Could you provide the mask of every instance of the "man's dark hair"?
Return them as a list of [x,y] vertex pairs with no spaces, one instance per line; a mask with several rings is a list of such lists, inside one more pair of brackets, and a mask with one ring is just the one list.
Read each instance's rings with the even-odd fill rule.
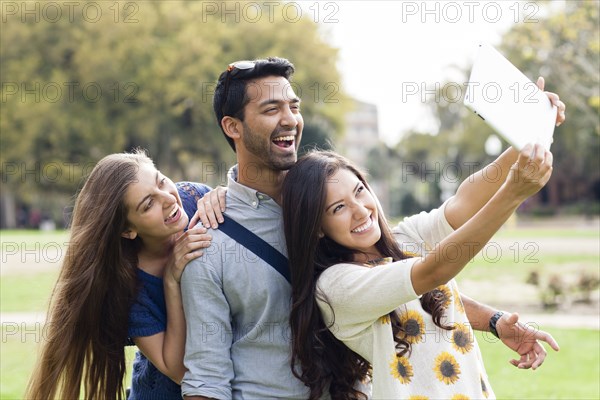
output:
[[230,64],[232,67],[220,74],[215,91],[213,101],[213,107],[217,122],[234,152],[236,151],[233,139],[226,135],[221,125],[221,121],[224,116],[231,116],[244,121],[244,108],[250,100],[246,93],[247,83],[252,80],[263,78],[269,76],[281,76],[289,80],[294,72],[294,66],[287,59],[275,57],[269,57],[266,59],[260,59],[249,62],[238,62],[239,64],[246,63],[254,64],[253,67],[247,67],[248,64],[236,68],[234,63]]

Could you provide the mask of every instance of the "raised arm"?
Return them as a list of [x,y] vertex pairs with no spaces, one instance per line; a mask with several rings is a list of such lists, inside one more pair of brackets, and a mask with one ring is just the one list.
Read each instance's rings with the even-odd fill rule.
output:
[[[492,197],[500,188],[504,183],[510,171],[511,167],[517,160],[519,153],[516,149],[510,147],[504,152],[493,162],[470,176],[462,182],[453,198],[449,200],[445,210],[446,219],[454,229],[458,229],[479,211]],[[559,96],[553,93],[546,92],[549,99],[558,109],[556,123],[557,127],[565,121],[565,104],[559,100]],[[544,80],[541,76],[537,82],[538,87],[542,90],[544,89]]]
[[206,233],[206,228],[200,226],[183,233],[176,241],[172,255],[165,270],[163,278],[167,318],[166,330],[154,335],[134,338],[134,342],[142,352],[158,370],[175,382],[180,385],[186,370],[183,363],[185,344],[186,326],[181,296],[180,279],[184,269],[189,261],[203,255],[202,249],[210,245],[211,236]]
[[416,262],[412,269],[411,278],[415,292],[419,294],[425,293],[442,284],[446,283],[460,272],[464,267],[485,245],[523,201],[540,190],[549,180],[552,170],[552,154],[538,145],[532,146],[528,145],[520,152],[517,162],[513,164],[505,181],[484,206],[470,219],[442,241],[422,259]]
[[512,166],[518,158],[519,152],[511,146],[493,162],[482,169],[474,173],[462,182],[456,193],[448,202],[445,209],[445,215],[448,222],[454,229],[458,229],[478,212],[492,197],[500,188],[504,183]]

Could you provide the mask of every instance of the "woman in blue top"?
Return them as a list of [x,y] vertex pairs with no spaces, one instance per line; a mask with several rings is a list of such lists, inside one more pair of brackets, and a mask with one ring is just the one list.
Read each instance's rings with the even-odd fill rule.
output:
[[[136,302],[132,306],[129,316],[128,344],[136,344],[139,348],[133,365],[132,382],[129,392],[128,400],[157,400],[182,399],[180,383],[185,371],[182,364],[185,339],[185,324],[179,287],[179,279],[187,262],[200,255],[201,251],[196,254],[191,253],[199,243],[194,241],[194,237],[186,233],[180,237],[179,248],[173,253],[175,257],[179,257],[179,264],[173,264],[171,269],[159,260],[152,263],[158,267],[158,271],[151,271],[152,264],[148,263],[144,266],[138,266],[137,274],[140,284]],[[180,198],[180,206],[185,212],[184,217],[191,217],[197,208],[197,203],[210,189],[207,185],[189,182],[180,182],[175,185]],[[196,240],[206,241],[200,245],[209,245],[208,235],[198,234]],[[173,280],[168,276],[159,277],[161,268],[166,273],[172,272]],[[188,232],[206,232],[204,228],[191,228]],[[166,330],[170,335],[172,346],[166,345]],[[167,320],[167,306],[171,307],[168,312],[169,317]],[[135,194],[143,195],[145,191],[140,191]],[[193,246],[186,250],[187,245]]]
[[[71,238],[50,303],[40,358],[28,386],[25,397],[33,399],[77,399],[82,385],[85,398],[111,399],[124,397],[123,379],[126,369],[124,345],[132,341],[140,348],[135,364],[130,398],[157,399],[182,398],[178,385],[184,374],[183,358],[185,341],[185,322],[181,302],[179,279],[187,262],[202,255],[202,249],[209,245],[211,238],[202,226],[185,231],[189,220],[175,184],[159,172],[147,156],[139,151],[132,154],[112,154],[100,160],[93,170],[76,200],[71,227]],[[180,186],[188,206],[211,189],[203,185],[187,183]]]

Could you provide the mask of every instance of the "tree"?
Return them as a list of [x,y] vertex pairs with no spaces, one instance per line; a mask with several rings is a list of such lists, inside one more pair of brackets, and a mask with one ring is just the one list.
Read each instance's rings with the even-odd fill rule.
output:
[[548,185],[548,201],[552,206],[584,200],[591,201],[600,199],[592,197],[592,189],[600,180],[600,126],[599,122],[600,108],[600,19],[599,14],[600,3],[593,1],[569,1],[564,3],[564,10],[550,15],[536,23],[517,25],[504,36],[501,47],[507,57],[528,76],[535,77],[542,75],[546,78],[547,90],[559,93],[563,102],[567,105],[568,118],[566,124],[556,130],[552,147],[555,165],[553,176]]
[[[135,2],[51,3],[16,3],[2,9],[2,34],[0,38],[0,71],[2,102],[0,114],[1,149],[0,159],[3,195],[15,198],[17,202],[41,207],[58,218],[60,207],[46,203],[55,196],[60,204],[73,194],[95,162],[108,153],[124,151],[138,146],[147,148],[159,167],[170,176],[214,184],[222,183],[227,166],[233,164],[234,156],[223,137],[212,112],[212,96],[217,78],[230,62],[241,59],[252,59],[274,55],[290,59],[297,68],[293,86],[302,98],[302,110],[308,131],[318,132],[322,142],[342,131],[345,100],[336,66],[337,51],[324,40],[325,33],[307,15],[294,14],[295,2],[283,13],[284,2],[269,12],[270,3],[249,5],[239,2]],[[26,6],[38,12],[24,13]]]
[[[546,78],[546,90],[558,93],[567,105],[567,122],[555,130],[554,141],[551,149],[554,156],[554,168],[553,177],[537,197],[537,201],[555,211],[559,206],[578,205],[588,209],[590,204],[596,204],[595,212],[599,212],[600,192],[600,126],[598,118],[600,111],[600,33],[599,3],[594,1],[564,1],[564,9],[552,13],[547,3],[540,3],[548,15],[532,23],[523,23],[516,25],[503,36],[500,51],[533,81],[540,75]],[[432,165],[440,162],[447,166],[456,165],[461,172],[460,179],[466,179],[472,171],[492,161],[492,157],[484,152],[485,142],[494,132],[489,126],[471,113],[462,104],[462,97],[458,99],[453,94],[443,93],[444,84],[440,90],[439,100],[430,102],[432,114],[438,121],[440,128],[436,135],[427,136],[424,144],[421,136],[409,135],[397,146],[404,152],[407,159],[425,160]],[[463,71],[464,82],[468,79],[469,71]]]

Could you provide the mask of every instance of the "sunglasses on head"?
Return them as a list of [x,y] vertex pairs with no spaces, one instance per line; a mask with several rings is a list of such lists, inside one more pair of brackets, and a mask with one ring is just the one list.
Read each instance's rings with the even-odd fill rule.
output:
[[224,109],[227,102],[230,81],[242,71],[250,70],[254,68],[256,63],[253,61],[238,61],[228,65],[226,75],[224,81],[224,98],[222,102],[222,113],[225,114]]

